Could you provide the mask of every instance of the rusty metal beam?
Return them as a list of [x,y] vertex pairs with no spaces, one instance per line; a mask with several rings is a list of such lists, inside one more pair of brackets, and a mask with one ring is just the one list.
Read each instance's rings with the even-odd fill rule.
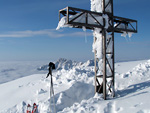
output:
[[[102,18],[102,15],[104,14],[101,13],[90,11],[82,9],[70,7],[67,7],[59,11],[59,15],[61,15],[62,13],[62,15],[67,17],[67,23],[65,24],[68,24],[74,27],[75,28],[82,28],[83,25],[84,27],[85,25],[86,29],[91,29],[93,30],[95,28],[102,28],[104,27],[103,23],[100,23],[98,19],[95,18],[97,17]],[[130,32],[137,33],[137,20],[130,19],[121,17],[115,16],[109,14],[108,16],[112,19],[110,20],[113,20],[113,24],[116,23],[120,24],[117,26],[112,26],[107,29],[107,32],[111,32],[112,30],[117,33]],[[78,22],[73,22],[78,19],[82,14],[86,14],[85,19],[84,18],[85,22],[84,23]],[[91,15],[91,17],[97,22],[93,24],[92,24],[88,22],[88,18],[89,19],[91,18],[87,15]],[[122,25],[127,26],[127,24],[131,26],[131,28],[126,28],[128,27],[123,28],[119,28],[117,27],[121,24],[124,24]],[[76,15],[78,16],[74,16],[76,17],[70,19],[70,16],[73,16]],[[60,18],[59,19],[62,17],[60,16],[59,16]],[[135,25],[135,26],[133,25],[134,23]],[[106,14],[108,13],[107,11]],[[77,15],[78,13],[79,15]]]

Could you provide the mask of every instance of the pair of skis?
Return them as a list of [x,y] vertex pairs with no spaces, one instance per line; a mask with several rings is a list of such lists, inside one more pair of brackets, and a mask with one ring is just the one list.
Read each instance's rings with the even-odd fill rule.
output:
[[35,102],[33,105],[33,107],[32,109],[30,104],[28,104],[27,109],[27,113],[38,113],[37,106]]

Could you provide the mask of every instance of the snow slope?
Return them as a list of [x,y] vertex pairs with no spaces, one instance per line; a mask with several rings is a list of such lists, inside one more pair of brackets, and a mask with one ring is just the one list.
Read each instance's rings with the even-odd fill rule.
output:
[[[53,72],[54,87],[56,107],[58,113],[124,113],[128,112],[129,113],[150,113],[150,97],[149,99],[150,91],[150,60],[146,61],[147,60],[143,61],[125,62],[115,64],[116,70],[115,82],[116,81],[115,87],[116,93],[116,97],[112,99],[104,100],[102,99],[102,95],[94,94],[94,67],[87,65],[91,62],[89,61],[83,64],[74,66],[70,69],[60,69]],[[38,111],[41,113],[49,113],[49,103],[50,99],[49,98],[50,78],[46,79],[46,71],[45,74],[35,74],[15,80],[6,83],[0,84],[0,91],[1,89],[0,98],[0,113],[26,113],[26,108],[28,103],[32,105],[35,101],[38,105]]]

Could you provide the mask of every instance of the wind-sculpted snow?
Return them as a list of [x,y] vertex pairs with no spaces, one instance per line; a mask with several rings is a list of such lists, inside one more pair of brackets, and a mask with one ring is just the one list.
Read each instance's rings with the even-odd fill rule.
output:
[[83,100],[88,100],[90,98],[94,96],[94,86],[92,85],[80,82],[77,82],[75,83],[67,90],[57,94],[55,97],[56,99],[57,111],[62,111],[64,108],[72,106],[75,103],[79,103]]
[[[79,62],[74,61],[65,59],[63,58],[58,59],[55,63],[54,61],[56,69],[56,70],[60,70],[63,69],[67,70],[72,69],[78,66],[86,66],[84,67],[89,66],[94,66],[94,60],[89,60],[86,62],[85,63]],[[43,70],[48,70],[49,67],[48,64],[46,65],[44,65],[38,68],[36,69],[40,71]]]
[[[117,88],[122,88],[120,89],[127,87],[132,84],[136,83],[145,82],[143,81],[147,80],[145,81],[150,80],[150,60],[146,61],[148,62],[138,64],[137,66],[125,73],[121,74],[116,74],[117,77],[115,78],[118,79],[119,77],[118,85],[117,83]],[[121,87],[123,86],[119,84],[122,84],[125,86]],[[126,85],[124,85],[125,83]]]
[[123,74],[116,74],[116,98],[112,100],[110,100],[104,101],[100,96],[97,98],[95,98],[95,96],[87,100],[83,100],[79,103],[75,103],[73,106],[65,108],[64,110],[59,113],[126,113],[128,110],[128,113],[149,113],[150,111],[149,104],[150,104],[149,100],[150,90],[150,60],[144,63],[141,63],[132,69],[128,72]]
[[[127,113],[125,112],[132,113],[149,113],[150,111],[149,104],[150,106],[150,97],[149,99],[150,91],[150,60],[146,61],[136,61],[141,63],[135,66],[136,62],[116,63],[115,83],[116,97],[112,99],[108,99],[107,101],[103,100],[102,95],[98,94],[94,94],[94,66],[90,66],[94,61],[88,61],[80,65],[74,66],[69,69],[62,68],[53,72],[53,77],[55,97],[56,107],[57,113]],[[33,104],[35,101],[38,106],[39,113],[49,113],[50,109],[49,104],[50,100],[49,95],[50,82],[50,78],[45,79],[46,73],[44,74],[36,74],[22,78],[0,85],[0,90],[2,91],[0,94],[0,113],[25,113],[26,111],[27,104]],[[122,73],[123,68],[129,69],[126,73]],[[14,69],[10,71],[15,71]]]

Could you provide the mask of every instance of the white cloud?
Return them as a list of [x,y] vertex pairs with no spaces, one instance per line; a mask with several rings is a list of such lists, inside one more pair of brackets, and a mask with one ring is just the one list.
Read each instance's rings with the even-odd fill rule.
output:
[[[85,36],[85,32],[80,32],[66,33],[59,31],[54,30],[56,29],[43,29],[45,30],[40,30],[34,31],[30,30],[20,31],[11,31],[3,33],[0,33],[0,38],[5,38],[7,37],[12,38],[10,37],[14,38],[18,38],[31,37],[45,35],[50,36],[48,37],[53,38],[68,37],[74,36],[78,37],[81,36],[79,37],[84,36]],[[88,33],[87,31],[86,35],[89,36],[93,35],[91,34],[93,33]]]

